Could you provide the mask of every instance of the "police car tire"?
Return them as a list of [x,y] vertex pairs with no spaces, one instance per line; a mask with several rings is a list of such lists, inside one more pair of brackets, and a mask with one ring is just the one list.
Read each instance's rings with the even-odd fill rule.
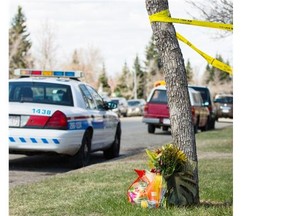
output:
[[79,168],[84,167],[88,165],[90,161],[90,151],[91,139],[88,131],[86,131],[84,135],[82,140],[82,144],[79,150],[75,156],[74,154],[73,161],[74,159],[75,168]]
[[112,145],[111,146],[111,147],[105,150],[104,151],[104,157],[107,159],[111,159],[119,156],[120,148],[121,133],[121,129],[119,125],[117,127],[116,135],[115,133],[115,138]]

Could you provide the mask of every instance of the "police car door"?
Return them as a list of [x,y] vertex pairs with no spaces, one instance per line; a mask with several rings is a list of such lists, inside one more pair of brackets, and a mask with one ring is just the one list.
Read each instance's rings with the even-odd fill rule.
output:
[[93,98],[96,105],[95,110],[96,110],[100,113],[102,118],[103,134],[103,145],[107,145],[112,143],[108,140],[114,140],[114,134],[111,133],[111,127],[110,125],[112,121],[111,120],[107,115],[107,111],[104,106],[104,103],[102,97],[98,94],[96,90],[89,86],[87,86],[87,87]]
[[114,140],[116,132],[117,121],[114,115],[110,115],[112,111],[107,110],[107,108],[105,108],[103,98],[98,94],[96,90],[89,86],[87,86],[87,87],[95,101],[95,102],[97,105],[96,109],[101,113],[103,117],[104,131],[103,130],[104,138],[104,145],[106,145],[106,146],[112,143]]
[[104,121],[105,113],[103,113],[103,111],[97,109],[97,101],[96,103],[94,92],[91,87],[83,84],[79,86],[83,94],[87,109],[91,118],[91,124],[93,127],[93,136],[91,142],[91,151],[96,150],[102,148],[105,142],[105,138]]

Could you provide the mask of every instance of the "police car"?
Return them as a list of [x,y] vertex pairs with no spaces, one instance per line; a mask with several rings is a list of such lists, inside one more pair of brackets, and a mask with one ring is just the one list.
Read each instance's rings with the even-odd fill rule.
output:
[[89,164],[90,152],[103,151],[105,158],[113,158],[119,156],[121,135],[121,123],[117,115],[111,110],[116,108],[116,104],[112,102],[105,102],[95,89],[79,80],[83,73],[80,71],[50,71],[26,69],[16,69],[14,74],[20,77],[9,80],[9,153],[14,154],[25,154],[29,155],[33,154],[52,153],[71,156],[73,163],[77,168],[85,166]]

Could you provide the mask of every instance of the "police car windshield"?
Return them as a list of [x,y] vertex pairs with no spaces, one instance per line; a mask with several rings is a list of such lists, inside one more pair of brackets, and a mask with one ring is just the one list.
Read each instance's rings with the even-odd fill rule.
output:
[[24,103],[22,102],[34,103],[49,104],[58,105],[73,106],[73,101],[70,86],[66,85],[49,83],[41,82],[9,82],[9,102],[19,102]]

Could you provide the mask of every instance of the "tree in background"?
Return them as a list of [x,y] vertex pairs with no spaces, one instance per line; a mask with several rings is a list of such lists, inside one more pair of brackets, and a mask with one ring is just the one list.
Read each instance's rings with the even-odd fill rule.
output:
[[94,87],[97,88],[99,87],[98,79],[101,69],[101,67],[103,63],[103,59],[98,49],[92,45],[88,45],[86,49],[81,49],[81,60],[83,69],[81,70],[85,72],[85,74],[84,81],[88,83]]
[[108,83],[108,78],[106,72],[105,64],[103,63],[102,71],[101,72],[98,79],[99,85],[98,90],[100,94],[103,93],[107,94],[108,95],[112,94],[111,93],[110,87]]
[[191,64],[189,60],[189,58],[186,63],[185,70],[186,68],[186,74],[188,83],[190,84],[194,84],[194,74],[193,70],[191,66]]
[[[196,9],[200,13],[199,17],[189,14],[194,18],[192,19],[204,20],[212,22],[216,22],[229,24],[233,24],[233,1],[231,0],[186,0],[192,7],[192,9]],[[202,78],[204,84],[209,86],[212,93],[214,95],[221,92],[233,93],[233,83],[232,78],[229,74],[222,71],[207,64],[206,69],[204,73]],[[219,37],[223,37],[228,36],[232,34],[232,32],[226,31],[218,31]],[[216,59],[223,61],[222,56],[217,54]],[[229,61],[225,63],[229,65]]]
[[78,53],[79,52],[75,49],[73,52],[72,57],[72,61],[70,66],[71,68],[71,70],[79,70],[80,66],[80,61]]
[[37,68],[44,69],[53,69],[58,68],[57,63],[57,52],[58,46],[56,43],[56,37],[55,28],[52,24],[47,21],[43,23],[40,27],[37,40],[36,49],[37,52],[35,58],[35,65]]
[[158,73],[162,73],[163,75],[163,71],[160,71],[163,65],[162,65],[160,57],[156,46],[155,43],[153,35],[152,36],[147,46],[145,51],[146,57],[145,65],[148,70],[146,71],[148,72],[153,76],[154,76]]
[[33,66],[33,60],[29,51],[32,45],[31,41],[29,39],[30,34],[27,32],[26,19],[21,6],[18,6],[17,14],[16,14],[12,20],[11,26],[9,30],[9,77],[12,78],[14,69],[19,68],[32,68]]
[[[218,93],[233,93],[233,81],[231,76],[227,73],[207,64],[206,69],[203,76],[203,84],[207,85],[209,86],[213,96],[214,96]],[[222,62],[224,61],[221,55],[217,55],[216,58]],[[228,61],[224,62],[229,66],[229,62]]]
[[70,69],[83,71],[84,75],[85,76],[79,79],[83,81],[97,89],[99,87],[98,78],[101,72],[101,67],[103,63],[103,59],[101,55],[99,50],[92,45],[90,45],[86,48],[83,48],[75,49],[71,55],[70,60],[66,61],[69,63],[65,63],[59,66],[65,70],[72,70]]
[[131,99],[133,96],[133,78],[126,61],[122,69],[122,72],[120,76],[117,80],[117,83],[114,94],[113,96],[120,97],[124,97],[127,99]]
[[[204,20],[212,22],[217,22],[229,24],[233,24],[233,1],[229,0],[187,0],[188,3],[191,4],[192,8],[195,9],[200,12],[200,17],[197,17],[190,13],[190,15],[194,18],[192,19]],[[226,36],[231,34],[231,32],[227,31],[223,31],[225,32],[221,32],[220,36]]]
[[147,46],[145,51],[146,59],[144,62],[145,66],[145,70],[147,75],[147,83],[145,89],[146,94],[144,94],[144,98],[148,97],[148,95],[150,91],[153,87],[153,85],[156,81],[163,80],[164,78],[164,73],[162,68],[163,66],[156,46],[155,43],[153,35],[152,36]]
[[133,76],[134,80],[133,84],[134,91],[133,89],[134,95],[134,99],[140,98],[144,98],[145,92],[146,77],[145,73],[142,69],[138,55],[136,55],[136,57],[134,61],[133,68]]
[[133,66],[132,70],[130,71],[126,61],[122,69],[122,73],[117,79],[117,85],[114,94],[117,96],[121,96],[125,97],[129,99],[137,97],[138,98],[142,98],[146,99],[151,90],[154,86],[155,81],[164,80],[164,75],[163,68],[155,42],[152,35],[150,42],[149,41],[145,51],[146,58],[144,62],[144,68],[140,65],[141,61],[138,55],[136,55]]

